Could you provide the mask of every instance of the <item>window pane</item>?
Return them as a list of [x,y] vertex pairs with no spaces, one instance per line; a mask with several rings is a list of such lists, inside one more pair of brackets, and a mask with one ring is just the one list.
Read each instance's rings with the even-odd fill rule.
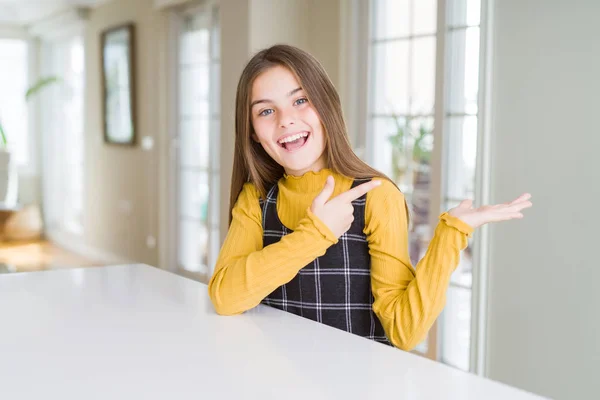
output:
[[218,235],[219,197],[219,184],[220,92],[220,80],[218,11],[216,7],[207,7],[196,13],[182,16],[183,20],[179,52],[179,132],[179,212],[180,216],[178,244],[180,267],[203,275],[209,272],[208,265],[214,264],[214,259],[218,254],[220,240]]
[[450,67],[449,92],[448,111],[452,113],[463,113],[476,114],[478,110],[479,57],[479,49],[480,29],[477,27],[473,28],[461,29],[449,32],[448,39],[450,56],[449,69]]
[[82,233],[83,195],[84,143],[83,131],[84,125],[83,119],[84,75],[84,47],[82,38],[78,37],[65,44],[64,72],[60,74],[65,77],[62,89],[62,99],[56,103],[62,104],[64,126],[61,130],[65,138],[65,148],[61,155],[66,164],[66,168],[63,175],[66,189],[63,193],[64,199],[64,219],[69,224],[71,231]]
[[465,117],[451,117],[447,119],[447,130],[448,136],[447,145],[445,150],[447,163],[445,171],[447,183],[445,197],[454,200],[472,199],[474,195],[474,184],[477,148],[477,117],[473,116]]
[[417,170],[429,172],[429,170],[433,148],[433,133],[434,117],[425,117],[421,118],[412,118],[409,123],[411,138],[412,156],[414,162],[421,166],[421,168]]
[[409,62],[409,41],[398,41],[389,43],[379,43],[373,45],[373,52],[374,56],[372,69],[373,85],[372,89],[374,106],[372,110],[374,113],[385,114],[404,114],[408,113],[408,102],[409,94],[408,90],[409,78],[408,70]]
[[0,119],[10,148],[14,150],[17,163],[22,166],[27,163],[29,158],[28,121],[27,104],[25,100],[25,95],[28,84],[28,47],[26,41],[17,39],[0,39],[0,50],[2,57],[0,64]]
[[209,120],[206,118],[191,118],[181,120],[180,161],[180,165],[187,167],[195,167],[208,169],[209,165],[210,145],[209,140],[210,136],[209,127]]
[[[209,225],[212,229],[218,227],[220,207],[219,202],[219,194],[220,176],[217,172],[211,175],[211,187],[215,189],[211,191],[210,196],[209,208],[210,214],[209,221]],[[228,208],[228,203],[223,205]]]
[[398,181],[401,177],[402,171],[406,170],[406,148],[405,121],[403,117],[396,120],[392,118],[373,118],[370,123],[370,132],[372,148],[372,153],[371,158],[373,167],[389,176],[393,181]]
[[372,163],[375,168],[383,172],[396,182],[406,198],[410,209],[411,219],[409,241],[409,249],[411,261],[414,266],[424,256],[431,237],[431,230],[429,225],[430,205],[430,191],[431,173],[430,169],[431,153],[433,146],[433,117],[412,119],[408,122],[403,118],[373,118],[372,123],[373,141],[372,139],[373,148]]
[[208,273],[207,264],[208,263],[207,256],[208,232],[205,225],[193,220],[181,219],[179,226],[179,266],[184,269],[193,272]]
[[217,61],[210,64],[210,72],[211,76],[209,85],[210,95],[210,109],[211,117],[219,116],[220,104],[220,91],[215,89],[220,87],[220,65]]
[[181,75],[180,84],[180,110],[182,116],[197,115],[207,116],[209,111],[209,64],[192,67],[185,67],[180,70]]
[[411,119],[408,124],[409,128],[410,163],[408,173],[408,179],[401,183],[409,191],[407,198],[411,212],[411,219],[409,241],[409,249],[411,261],[415,266],[424,255],[430,242],[432,232],[429,222],[430,217],[431,181],[431,153],[433,149],[433,117]]
[[449,23],[450,26],[463,26],[467,25],[471,26],[480,24],[480,0],[448,0],[447,4]]
[[184,31],[180,38],[180,64],[184,65],[204,63],[208,63],[209,59],[209,41],[210,39],[209,30],[205,28],[210,25],[209,17],[203,13],[193,16],[189,16],[184,19]]
[[378,39],[404,37],[408,36],[410,31],[410,25],[409,0],[373,0],[373,10],[374,22],[372,23],[373,29],[373,38]]
[[40,126],[44,127],[42,145],[45,150],[41,160],[44,173],[43,205],[45,212],[44,218],[53,229],[79,234],[83,234],[84,182],[84,118],[85,57],[83,38],[78,36],[67,39],[43,44],[40,77],[57,76],[61,78],[60,82],[51,85],[39,92],[36,96],[41,102]]
[[182,170],[180,173],[180,216],[190,219],[196,219],[202,222],[206,222],[207,218],[209,189],[208,173],[204,172],[199,172],[192,170]]
[[219,157],[220,151],[220,118],[214,118],[210,120],[210,141],[211,139],[210,147],[210,151],[212,155],[210,158],[210,167],[213,172],[220,170],[220,161]]
[[414,19],[413,22],[413,33],[416,34],[436,33],[437,15],[437,0],[413,0],[412,5]]
[[442,317],[442,344],[441,352],[443,362],[454,366],[466,371],[469,370],[471,318],[471,290],[453,287],[451,286],[448,291],[447,298],[447,302]]
[[412,114],[433,114],[434,108],[435,84],[436,54],[436,41],[435,37],[424,37],[426,38],[415,39],[412,44],[413,48],[412,60],[411,81],[411,105],[410,110]]
[[457,270],[452,274],[451,279],[452,282],[463,287],[472,288],[473,259],[472,261],[472,246],[471,244],[461,253],[460,260]]

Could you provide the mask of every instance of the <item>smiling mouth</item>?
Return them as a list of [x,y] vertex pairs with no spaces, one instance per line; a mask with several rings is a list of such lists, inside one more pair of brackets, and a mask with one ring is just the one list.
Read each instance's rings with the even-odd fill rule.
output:
[[307,141],[310,136],[310,132],[302,132],[304,133],[299,133],[286,138],[281,141],[278,141],[279,146],[280,146],[289,152],[292,152],[302,148]]

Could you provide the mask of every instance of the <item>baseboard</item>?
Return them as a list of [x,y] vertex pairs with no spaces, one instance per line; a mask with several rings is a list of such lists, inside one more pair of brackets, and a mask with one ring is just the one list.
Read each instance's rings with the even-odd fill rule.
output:
[[89,259],[95,262],[99,262],[107,265],[118,264],[137,264],[137,263],[124,257],[90,246],[83,242],[83,239],[75,235],[60,231],[46,231],[45,236],[48,240],[67,250]]

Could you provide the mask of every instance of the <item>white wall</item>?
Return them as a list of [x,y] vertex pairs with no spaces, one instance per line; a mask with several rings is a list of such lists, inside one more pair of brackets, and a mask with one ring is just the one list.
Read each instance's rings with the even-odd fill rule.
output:
[[220,214],[221,239],[223,240],[226,235],[229,222],[228,214],[229,210],[230,182],[232,173],[233,153],[235,141],[235,102],[237,83],[244,66],[251,55],[249,34],[250,26],[249,9],[250,5],[248,0],[239,1],[233,0],[222,0],[220,4],[221,48],[221,141],[220,173],[221,179],[220,197],[221,201]]
[[[86,56],[85,141],[84,234],[82,245],[128,260],[158,265],[158,249],[147,246],[147,237],[157,238],[159,210],[158,150],[155,146],[151,151],[144,151],[140,144],[143,137],[151,137],[156,144],[164,133],[161,127],[158,92],[162,52],[158,51],[166,37],[166,18],[164,14],[156,10],[151,0],[120,0],[107,3],[91,11],[85,37]],[[135,23],[135,57],[134,64],[136,91],[136,125],[137,145],[133,147],[107,145],[103,140],[100,47],[100,35],[105,29],[130,21]]]
[[309,33],[310,29],[307,23],[308,19],[308,10],[309,2],[302,0],[287,0],[283,1],[273,0],[251,0],[249,9],[250,13],[250,37],[251,50],[253,53],[271,45],[279,43],[283,43],[292,44],[305,49],[308,48]]
[[596,0],[496,0],[494,8],[493,121],[492,202],[503,202],[524,191],[530,191],[534,197],[534,206],[522,221],[495,226],[492,230],[489,309],[488,374],[490,378],[559,399],[600,399],[600,276],[600,260],[598,254],[598,202],[600,198],[600,132],[597,121],[600,105],[600,3]]

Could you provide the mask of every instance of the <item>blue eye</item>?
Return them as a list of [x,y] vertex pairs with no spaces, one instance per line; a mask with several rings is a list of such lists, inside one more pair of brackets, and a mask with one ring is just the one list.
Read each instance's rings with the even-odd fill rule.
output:
[[308,99],[306,98],[301,98],[297,100],[296,99],[295,105],[300,105],[308,102]]
[[263,111],[259,113],[259,116],[266,116],[271,114],[275,111],[272,109],[267,109],[263,110]]

